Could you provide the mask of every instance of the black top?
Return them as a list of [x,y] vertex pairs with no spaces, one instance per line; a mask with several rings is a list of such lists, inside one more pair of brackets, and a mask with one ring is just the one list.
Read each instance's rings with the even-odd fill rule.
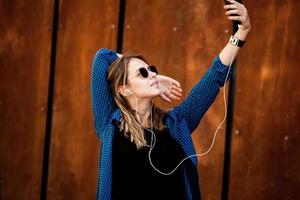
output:
[[[180,165],[174,173],[170,175],[163,175],[153,169],[149,161],[148,154],[150,147],[144,147],[137,151],[136,145],[130,141],[130,139],[124,136],[124,134],[120,132],[119,128],[116,128],[112,149],[112,200],[128,199],[132,200],[136,199],[151,200],[159,200],[161,199],[166,200],[170,199],[175,200],[184,200],[184,194],[185,194],[183,177],[182,172],[182,165]],[[156,137],[156,143],[151,155],[152,164],[161,171],[167,173],[174,169],[184,157],[184,154],[180,146],[171,136],[166,127],[165,129],[161,131],[153,130]],[[150,144],[152,133],[146,129],[144,129],[145,138],[148,144]]]

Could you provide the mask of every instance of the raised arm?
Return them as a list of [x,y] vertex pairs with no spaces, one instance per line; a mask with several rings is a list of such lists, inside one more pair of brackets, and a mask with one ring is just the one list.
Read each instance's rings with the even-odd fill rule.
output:
[[119,56],[113,51],[105,48],[101,48],[101,49],[97,51],[94,57],[92,65],[91,84],[92,108],[94,116],[94,123],[96,130],[97,134],[101,139],[101,134],[103,129],[109,118],[112,114],[116,107],[113,97],[109,89],[107,77],[108,74],[107,71],[112,62]]
[[[188,126],[190,133],[192,133],[196,129],[200,122],[200,121],[211,105],[214,101],[219,92],[219,88],[223,86],[229,69],[229,67],[223,64],[220,59],[218,54],[213,60],[212,64],[208,70],[199,82],[195,85],[186,99],[179,105],[172,110],[178,118],[185,120]],[[232,67],[229,72],[228,79],[229,79],[232,73]]]
[[[227,19],[240,21],[241,25],[238,25],[238,31],[233,35],[236,37],[241,40],[245,41],[247,35],[251,29],[251,24],[247,9],[244,5],[236,1],[232,0],[227,0],[230,4],[224,6],[224,9],[228,9],[229,10],[224,13],[227,15],[229,15]],[[220,59],[222,63],[229,66],[235,59],[239,50],[240,50],[240,47],[232,45],[229,41],[219,55]],[[238,15],[236,16],[229,16],[233,14]]]
[[[185,120],[191,133],[196,129],[201,119],[215,99],[219,92],[219,88],[223,86],[229,69],[228,66],[232,64],[235,59],[240,48],[228,42],[226,46],[222,50],[219,55],[214,58],[212,65],[201,80],[194,87],[187,98],[178,106],[174,108],[171,112],[175,112],[175,114]],[[237,31],[234,36],[241,40],[244,40],[251,29],[251,25],[247,10],[244,5],[240,3],[233,0],[227,0],[231,5],[225,5],[224,8],[229,10],[224,14],[229,15],[234,14],[238,16],[227,16],[231,20],[236,20],[241,22]],[[227,81],[231,76],[232,72],[232,68],[230,68]]]

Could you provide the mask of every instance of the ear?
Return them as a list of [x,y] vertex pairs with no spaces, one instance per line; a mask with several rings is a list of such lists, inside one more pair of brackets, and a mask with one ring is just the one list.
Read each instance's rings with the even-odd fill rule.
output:
[[126,92],[125,86],[121,85],[122,86],[118,86],[118,91],[121,95],[125,96],[128,96],[129,95],[128,92]]

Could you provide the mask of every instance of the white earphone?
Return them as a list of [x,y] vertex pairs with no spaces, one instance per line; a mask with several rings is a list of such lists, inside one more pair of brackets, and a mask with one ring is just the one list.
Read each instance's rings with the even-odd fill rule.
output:
[[133,92],[127,89],[125,90],[130,94],[135,94]]
[[[206,155],[212,148],[214,144],[216,136],[220,127],[221,127],[225,120],[227,115],[227,109],[226,104],[227,106],[226,99],[226,84],[229,74],[230,70],[233,60],[233,58],[236,52],[237,48],[238,47],[236,47],[230,61],[229,67],[224,83],[223,91],[224,97],[225,112],[223,121],[220,124],[215,131],[214,135],[213,140],[208,150],[203,153],[198,153],[188,156],[181,160],[175,168],[169,172],[163,172],[161,171],[153,165],[151,157],[151,153],[153,148],[154,148],[156,141],[156,137],[153,131],[152,114],[152,110],[153,102],[151,102],[150,113],[151,129],[145,128],[146,129],[152,133],[151,138],[150,144],[150,148],[148,154],[148,158],[151,165],[153,169],[154,169],[159,173],[163,175],[170,175],[175,172],[178,167],[186,160],[189,158],[193,157],[202,156]],[[132,95],[132,94],[135,95],[131,90],[126,89],[127,92]],[[136,112],[137,110],[137,97],[135,96],[136,104]],[[124,78],[123,84],[125,87],[125,80]],[[125,78],[126,76],[126,67],[125,69]],[[138,114],[137,117],[139,118]]]

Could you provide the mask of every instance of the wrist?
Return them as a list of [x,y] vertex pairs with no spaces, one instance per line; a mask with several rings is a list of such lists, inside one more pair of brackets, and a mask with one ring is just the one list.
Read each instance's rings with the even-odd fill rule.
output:
[[234,36],[243,41],[245,41],[248,34],[250,30],[248,29],[243,29],[239,28],[238,30],[234,35]]
[[242,47],[244,46],[245,42],[246,41],[241,40],[237,37],[233,36],[231,36],[229,42],[231,44],[235,46]]
[[239,29],[242,33],[247,34],[249,33],[251,29],[249,28],[243,29],[241,28]]

